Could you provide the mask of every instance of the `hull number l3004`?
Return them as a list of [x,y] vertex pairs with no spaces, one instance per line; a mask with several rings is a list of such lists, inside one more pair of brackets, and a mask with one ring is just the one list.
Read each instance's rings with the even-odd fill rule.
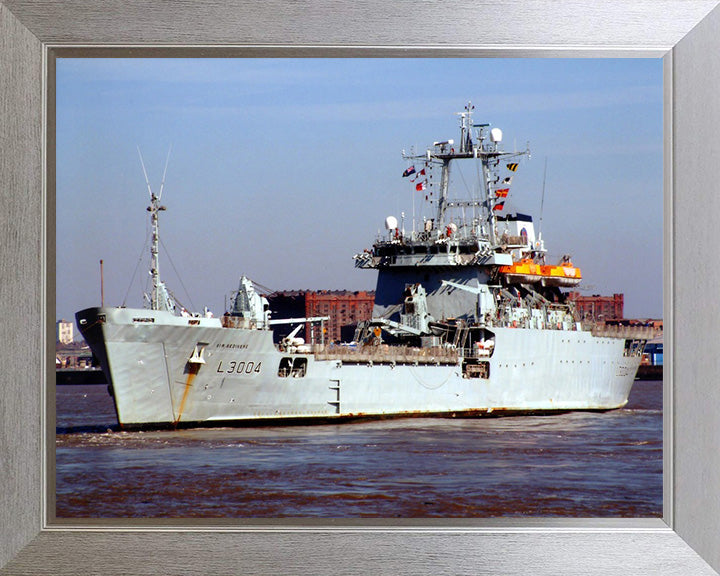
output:
[[259,374],[261,371],[262,362],[244,361],[231,361],[224,365],[223,366],[223,361],[220,361],[217,368],[217,373],[254,374],[252,373]]

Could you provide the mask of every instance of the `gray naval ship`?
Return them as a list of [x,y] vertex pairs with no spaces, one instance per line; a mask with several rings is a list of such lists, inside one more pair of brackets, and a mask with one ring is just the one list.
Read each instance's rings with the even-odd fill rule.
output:
[[[547,264],[543,239],[535,233],[532,218],[522,214],[502,215],[513,176],[527,151],[504,152],[500,129],[473,123],[473,106],[469,103],[459,115],[460,138],[433,143],[423,155],[403,154],[407,167],[404,174],[425,198],[433,216],[412,221],[412,231],[391,216],[372,247],[354,256],[356,268],[378,270],[373,318],[359,323],[352,344],[324,342],[323,318],[272,319],[267,300],[244,275],[230,309],[219,319],[209,313],[191,314],[178,307],[160,277],[158,255],[160,198],[150,190],[152,292],[147,295],[147,308],[93,307],[76,313],[77,325],[104,370],[121,428],[216,425],[267,422],[323,422],[365,418],[421,416],[471,416],[615,409],[625,405],[642,355],[645,339],[597,335],[580,321],[562,289],[577,286],[582,274],[566,256],[557,264]],[[474,164],[479,183],[464,200],[449,196],[450,169],[459,159]],[[274,344],[272,327],[282,323],[298,325],[288,336]],[[309,343],[297,335],[305,327]]]

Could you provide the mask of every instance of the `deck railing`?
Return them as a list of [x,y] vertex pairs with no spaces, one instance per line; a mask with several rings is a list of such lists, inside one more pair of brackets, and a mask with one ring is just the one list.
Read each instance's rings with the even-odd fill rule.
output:
[[370,345],[354,347],[344,346],[313,345],[313,352],[317,360],[340,360],[345,363],[409,364],[454,364],[458,362],[459,355],[457,349],[438,347],[422,348],[407,346],[391,346],[382,344],[376,346]]
[[591,328],[591,333],[595,336],[613,338],[622,338],[643,339],[648,340],[653,338],[662,333],[651,326],[636,326],[608,325],[603,324],[601,325],[596,325]]

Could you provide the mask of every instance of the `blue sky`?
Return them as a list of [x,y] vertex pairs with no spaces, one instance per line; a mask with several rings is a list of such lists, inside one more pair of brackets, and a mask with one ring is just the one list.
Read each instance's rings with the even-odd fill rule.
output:
[[[433,141],[458,137],[457,115],[469,100],[475,105],[475,119],[503,129],[505,149],[530,147],[532,159],[523,162],[514,179],[506,211],[539,215],[545,158],[548,162],[542,230],[551,261],[568,252],[583,272],[584,294],[624,293],[626,317],[662,317],[662,60],[650,59],[59,59],[57,65],[57,317],[71,319],[77,310],[100,304],[99,259],[104,259],[106,305],[141,306],[148,279],[148,194],[137,151],[141,149],[153,191],[159,191],[168,150],[172,147],[163,195],[161,273],[179,300],[189,308],[223,312],[226,298],[243,274],[272,289],[374,289],[376,272],[353,269],[352,255],[370,247],[387,215],[411,214],[414,191],[402,172],[407,166],[401,150],[424,151]],[[462,187],[472,173],[454,169],[452,183]]]

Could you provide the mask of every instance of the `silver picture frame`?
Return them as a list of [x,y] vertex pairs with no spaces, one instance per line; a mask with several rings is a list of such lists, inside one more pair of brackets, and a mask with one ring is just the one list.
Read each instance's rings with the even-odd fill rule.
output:
[[[194,2],[83,0],[54,1],[0,0],[0,311],[0,340],[5,361],[0,391],[0,574],[420,574],[717,574],[720,565],[720,386],[716,386],[720,340],[713,337],[720,311],[715,294],[720,268],[714,264],[714,214],[720,214],[720,133],[720,11],[717,0],[652,0],[614,1],[488,0],[366,2],[213,0]],[[180,520],[161,523],[149,520],[115,523],[98,521],[58,522],[54,517],[54,390],[53,386],[54,308],[54,63],[56,56],[95,56],[121,54],[165,56],[266,56],[649,57],[665,59],[664,245],[664,313],[666,360],[664,376],[664,514],[662,519],[570,519],[405,521],[315,520],[311,522],[226,521],[198,524]]]

